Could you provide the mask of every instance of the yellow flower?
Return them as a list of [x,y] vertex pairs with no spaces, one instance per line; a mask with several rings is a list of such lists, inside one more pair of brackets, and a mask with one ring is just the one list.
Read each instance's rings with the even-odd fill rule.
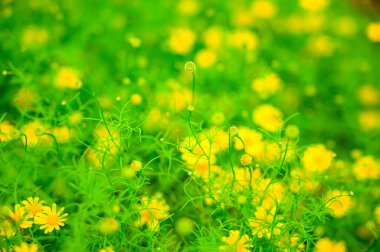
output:
[[15,205],[15,210],[14,212],[10,211],[9,216],[15,221],[17,225],[22,228],[28,228],[32,226],[33,222],[34,221],[29,220],[29,217],[26,212],[25,209],[18,204]]
[[38,197],[32,198],[34,197],[30,197],[26,199],[28,200],[21,201],[27,211],[29,217],[34,217],[37,213],[41,213],[43,209],[43,205],[44,201],[40,201]]
[[55,82],[56,87],[62,89],[79,89],[82,85],[78,72],[74,69],[72,68],[64,67],[60,69],[59,70],[56,77]]
[[141,226],[145,224],[151,229],[154,230],[158,230],[159,226],[159,221],[168,217],[169,215],[169,207],[166,203],[165,199],[161,198],[160,194],[158,197],[153,198],[149,199],[146,195],[141,198],[141,204],[137,206],[139,210],[140,218],[135,222],[136,226]]
[[380,42],[380,23],[378,22],[373,22],[375,23],[370,23],[367,28],[367,35],[368,39],[372,41],[373,42]]
[[359,123],[363,131],[371,131],[380,128],[380,113],[376,110],[366,110],[359,113]]
[[27,140],[27,142],[23,136],[22,140],[25,146],[26,144],[30,147],[35,146],[39,143],[49,144],[52,140],[49,136],[45,135],[43,135],[37,134],[42,131],[40,130],[44,131],[45,127],[44,126],[40,121],[36,120],[37,121],[30,122],[24,125],[21,129],[22,133],[23,131],[26,136]]
[[275,219],[274,220],[274,215],[276,210],[277,209],[273,208],[268,211],[263,207],[258,207],[256,210],[255,214],[255,218],[253,218],[249,219],[249,225],[253,228],[251,233],[259,238],[267,237],[265,238],[270,239],[272,235],[276,235],[276,236],[281,234],[281,228],[284,224],[280,222],[274,225],[273,223]]
[[38,245],[36,244],[32,244],[28,245],[28,244],[24,242],[19,246],[14,246],[14,252],[37,252],[38,250]]
[[39,213],[36,214],[34,218],[34,223],[37,224],[41,225],[40,229],[45,229],[44,233],[48,233],[53,231],[54,229],[59,230],[61,226],[65,226],[64,222],[68,219],[64,218],[69,215],[66,213],[62,214],[62,213],[64,209],[63,206],[58,212],[56,204],[52,204],[51,208],[47,206],[43,206],[43,211]]
[[358,92],[358,97],[360,101],[363,105],[376,105],[380,103],[380,93],[378,89],[371,85],[365,85],[361,87]]
[[21,40],[22,45],[26,47],[27,48],[31,48],[40,46],[44,44],[45,44],[49,37],[49,34],[47,30],[42,28],[36,27],[31,27],[33,26],[26,28],[23,32]]
[[300,6],[306,10],[311,11],[318,11],[323,9],[329,5],[329,0],[299,0],[299,2]]
[[15,229],[14,231],[13,226],[10,221],[9,221],[5,219],[0,222],[0,237],[11,237],[15,235]]
[[240,163],[244,166],[250,166],[248,165],[252,164],[252,156],[248,154],[243,154],[240,161],[242,162]]
[[253,33],[249,31],[245,30],[240,30],[242,31],[236,31],[229,35],[229,44],[234,47],[241,50],[253,51],[257,48],[258,42],[257,36]]
[[323,145],[319,144],[319,145],[309,147],[305,152],[302,159],[302,163],[304,168],[309,172],[323,172],[327,170],[330,166],[332,162],[333,158],[333,154],[334,153],[329,150]]
[[221,29],[218,27],[212,27],[205,31],[203,35],[203,39],[205,44],[208,48],[215,49],[215,50],[220,48],[223,40],[223,36],[222,29]]
[[0,121],[0,142],[6,142],[12,140],[12,134],[16,129],[10,122],[6,121],[2,121],[1,123]]
[[169,47],[172,52],[179,54],[185,54],[192,50],[193,46],[195,42],[196,36],[193,31],[185,27],[180,27],[182,28],[176,28],[171,31],[169,38]]
[[208,68],[212,66],[216,61],[217,57],[216,53],[212,50],[208,49],[203,49],[198,52],[195,57],[196,61],[200,66],[204,68]]
[[118,221],[116,219],[109,217],[110,218],[105,218],[100,220],[98,224],[98,228],[101,233],[104,234],[110,234],[114,233],[120,229],[120,225]]
[[351,198],[346,191],[344,191],[334,190],[326,194],[325,198],[328,202],[326,204],[326,208],[330,209],[331,211],[332,216],[339,218],[344,216],[348,211],[350,207],[351,203]]
[[143,100],[141,95],[136,93],[134,94],[132,94],[130,99],[132,104],[135,105],[139,105],[143,102],[141,101]]
[[141,162],[137,160],[133,160],[130,166],[134,171],[138,171],[142,168],[142,164]]
[[254,110],[253,115],[253,121],[260,127],[272,133],[278,131],[281,127],[283,123],[282,119],[283,115],[282,115],[281,111],[271,105],[267,104],[258,107]]
[[272,18],[276,15],[277,9],[276,5],[274,5],[271,1],[263,0],[257,0],[259,1],[254,1],[251,6],[251,12],[253,16],[264,19],[268,19]]
[[99,252],[115,252],[111,246],[107,246],[107,247],[100,249]]
[[319,240],[316,243],[315,247],[314,252],[332,252],[330,251],[339,252],[346,252],[347,250],[344,242],[343,241],[335,242],[327,238],[323,238]]
[[353,170],[356,179],[362,181],[368,179],[376,179],[380,177],[380,166],[378,162],[371,156],[363,156],[365,157],[361,157],[354,163]]
[[256,79],[252,81],[251,86],[254,91],[258,94],[260,98],[265,99],[274,94],[281,89],[281,80],[275,73],[271,73],[261,78]]
[[222,238],[222,241],[228,245],[225,245],[221,246],[218,248],[222,251],[237,252],[248,252],[250,251],[249,240],[249,236],[246,234],[240,236],[240,231],[236,230],[230,230],[229,232],[229,236],[225,237]]

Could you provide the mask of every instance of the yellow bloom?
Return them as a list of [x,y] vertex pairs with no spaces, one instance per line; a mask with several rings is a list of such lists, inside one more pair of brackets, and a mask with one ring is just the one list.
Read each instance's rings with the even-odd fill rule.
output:
[[251,233],[259,238],[267,237],[265,238],[270,239],[272,235],[280,235],[281,233],[281,228],[283,225],[283,223],[279,222],[275,225],[273,224],[274,220],[274,216],[276,209],[274,208],[268,211],[263,207],[258,207],[256,210],[255,214],[255,218],[253,218],[249,219],[249,225],[253,228]]
[[172,52],[179,54],[185,54],[192,50],[193,46],[195,42],[196,36],[193,31],[187,28],[183,27],[181,28],[177,28],[172,30],[169,37],[169,47]]
[[134,171],[138,171],[142,168],[142,164],[141,162],[137,160],[133,160],[130,166]]
[[15,229],[14,231],[13,226],[10,221],[6,220],[2,220],[0,223],[0,237],[11,237],[15,235]]
[[62,214],[62,213],[64,209],[63,207],[59,210],[57,212],[57,208],[56,204],[52,204],[51,208],[47,206],[43,206],[43,211],[39,213],[36,214],[34,218],[34,223],[37,224],[41,225],[40,229],[45,229],[44,233],[48,233],[53,231],[54,229],[59,230],[61,226],[65,226],[64,222],[68,219],[64,218],[69,215],[66,213]]
[[78,72],[74,69],[72,68],[64,67],[60,69],[59,70],[56,77],[55,82],[56,87],[62,89],[79,89],[82,85]]
[[367,28],[367,35],[368,39],[372,41],[373,42],[380,42],[380,23],[378,22],[370,23]]
[[15,221],[17,225],[22,228],[28,228],[32,226],[33,222],[34,221],[29,220],[29,217],[26,212],[25,209],[18,204],[15,205],[15,210],[14,212],[10,211],[9,216]]
[[258,107],[254,110],[253,115],[253,121],[260,127],[272,133],[278,131],[281,127],[283,123],[282,119],[283,115],[282,115],[281,111],[271,105],[267,104]]
[[260,98],[265,99],[266,99],[281,89],[281,80],[275,73],[271,73],[261,78],[256,79],[252,81],[251,86],[254,91],[258,94]]
[[13,133],[16,129],[10,122],[6,121],[2,121],[1,123],[0,121],[0,142],[6,142],[12,140],[12,131]]
[[41,213],[43,209],[43,205],[44,201],[40,201],[38,197],[32,198],[34,197],[30,197],[26,200],[22,201],[22,203],[27,211],[28,216],[30,217],[34,217],[37,213]]
[[380,177],[380,164],[371,156],[363,156],[365,157],[361,157],[354,163],[353,170],[354,174],[357,180],[361,180],[360,181],[368,179],[376,179]]
[[360,125],[364,132],[365,131],[371,131],[380,128],[380,113],[376,110],[366,110],[359,113],[359,119],[358,117],[359,123]]
[[327,170],[330,166],[332,162],[333,158],[333,154],[334,153],[329,150],[323,145],[319,144],[319,145],[309,147],[305,152],[302,159],[302,163],[304,168],[309,172],[323,172]]
[[245,30],[240,30],[242,31],[236,31],[233,33],[229,35],[229,39],[228,40],[230,45],[238,49],[243,50],[252,51],[256,49],[258,45],[258,41],[257,36],[253,33],[249,31]]
[[105,218],[100,220],[98,224],[98,227],[99,231],[103,234],[110,234],[114,233],[120,229],[120,225],[118,221],[116,219],[112,218],[108,217],[110,218]]
[[161,196],[149,199],[146,195],[141,198],[141,204],[137,206],[139,210],[140,218],[140,219],[135,222],[136,226],[141,226],[145,224],[151,229],[156,231],[159,227],[159,221],[168,217],[169,215],[169,207],[166,203],[165,199],[161,198]]
[[329,201],[326,204],[326,208],[330,209],[333,216],[339,218],[344,216],[348,211],[351,205],[351,198],[346,191],[333,190],[326,195],[325,199]]
[[22,45],[26,47],[27,48],[31,48],[40,46],[44,44],[45,44],[49,37],[49,34],[47,30],[42,28],[34,27],[30,27],[26,28],[23,32],[21,40]]
[[252,164],[252,156],[248,154],[243,154],[240,161],[242,162],[240,163],[244,166],[250,166],[248,165]]
[[208,68],[212,66],[216,61],[217,57],[216,53],[212,50],[208,49],[203,49],[198,52],[195,57],[196,61],[200,66],[204,68]]
[[318,11],[323,9],[329,5],[329,0],[299,0],[299,2],[300,6],[306,10],[311,11]]
[[24,242],[19,246],[14,246],[14,252],[37,252],[38,250],[38,245],[36,244],[32,244],[28,245],[28,244]]
[[107,246],[107,247],[100,249],[99,252],[115,252],[111,246]]
[[361,87],[358,92],[358,97],[360,101],[363,105],[376,105],[380,103],[380,93],[378,89],[371,85],[365,85]]
[[236,230],[230,230],[229,232],[229,236],[225,237],[222,238],[222,241],[228,245],[225,245],[221,246],[218,248],[222,251],[237,252],[248,252],[250,251],[249,240],[249,236],[246,234],[240,236],[240,231]]
[[316,243],[315,247],[314,252],[332,252],[330,251],[339,252],[346,252],[347,250],[344,242],[343,241],[335,242],[327,238],[323,238],[319,240]]
[[272,18],[276,15],[277,9],[276,5],[274,5],[271,1],[263,0],[257,0],[259,1],[254,1],[251,6],[251,12],[253,16],[264,19],[268,19]]

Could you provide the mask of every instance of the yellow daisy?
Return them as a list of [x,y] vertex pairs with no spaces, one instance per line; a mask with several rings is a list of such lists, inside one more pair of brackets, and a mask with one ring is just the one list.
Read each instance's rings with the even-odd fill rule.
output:
[[43,211],[39,213],[36,214],[34,219],[34,223],[37,224],[41,225],[40,229],[45,229],[44,233],[48,233],[53,231],[54,229],[59,230],[60,226],[64,226],[64,223],[66,220],[67,213],[62,214],[64,208],[61,208],[58,212],[56,204],[52,204],[51,208],[47,206],[43,206]]
[[36,244],[32,244],[28,245],[28,244],[24,242],[19,246],[14,246],[14,251],[17,252],[37,252],[38,250],[38,245]]
[[29,217],[33,217],[38,213],[42,212],[43,208],[43,205],[44,201],[42,200],[40,201],[38,197],[32,198],[34,197],[28,197],[27,200],[22,201],[22,203],[25,207],[26,211],[27,209],[28,215]]

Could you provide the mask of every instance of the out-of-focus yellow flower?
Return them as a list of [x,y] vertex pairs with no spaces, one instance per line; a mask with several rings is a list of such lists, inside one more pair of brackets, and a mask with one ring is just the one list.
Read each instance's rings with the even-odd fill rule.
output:
[[55,80],[55,86],[60,89],[79,89],[82,85],[81,78],[80,80],[79,73],[75,69],[67,67],[63,67],[58,70]]
[[313,55],[318,56],[325,57],[330,56],[333,54],[335,47],[335,46],[331,39],[327,36],[322,35],[310,39],[308,43],[308,49]]
[[375,42],[380,42],[380,23],[378,22],[372,22],[374,23],[370,23],[367,27],[367,36],[370,41]]
[[380,164],[371,156],[363,156],[365,157],[360,157],[354,164],[353,168],[353,172],[357,180],[364,181],[362,180],[371,179],[376,179],[380,177]]
[[143,100],[141,95],[139,94],[132,94],[130,100],[131,98],[131,103],[134,105],[140,105],[142,103],[142,99]]
[[359,123],[363,131],[371,131],[376,130],[380,128],[380,113],[376,110],[365,110],[360,112],[358,117]]
[[331,210],[331,215],[338,218],[343,217],[348,211],[351,205],[351,198],[348,193],[348,192],[336,190],[327,193],[325,197],[325,198],[328,202],[326,204],[326,208],[330,210]]
[[247,234],[240,235],[240,231],[238,230],[230,230],[228,236],[224,237],[222,237],[222,241],[226,244],[219,247],[220,251],[239,252],[250,252],[249,237]]
[[215,50],[219,49],[221,47],[223,39],[223,33],[221,28],[217,27],[211,27],[204,32],[203,37],[204,42],[207,47]]
[[20,88],[14,98],[12,102],[12,104],[16,107],[20,109],[32,108],[39,97],[37,93],[36,95],[36,92],[28,88]]
[[15,210],[14,212],[12,211],[9,212],[9,215],[14,222],[21,228],[28,228],[32,226],[33,222],[33,221],[30,220],[30,218],[25,210],[26,209],[18,204],[15,205]]
[[358,29],[356,21],[352,18],[347,16],[348,17],[341,17],[334,21],[334,32],[339,35],[345,37],[350,37],[356,34]]
[[300,6],[306,10],[311,11],[318,11],[322,10],[328,6],[329,4],[329,0],[299,0],[299,2]]
[[333,158],[333,152],[329,150],[323,145],[319,144],[319,145],[309,147],[305,152],[302,159],[302,163],[304,168],[309,172],[321,172],[321,173],[327,170],[330,166],[332,162]]
[[273,224],[274,220],[274,216],[276,209],[277,208],[272,208],[272,209],[268,211],[263,207],[258,207],[255,213],[255,217],[249,220],[249,224],[252,228],[252,234],[257,237],[260,238],[266,237],[264,238],[270,239],[272,235],[273,235],[277,236],[281,234],[281,231],[283,224],[282,222],[278,222],[277,224]]
[[49,136],[45,135],[40,135],[40,133],[37,133],[41,130],[45,130],[46,127],[39,121],[37,119],[36,121],[30,122],[21,127],[21,131],[22,133],[23,131],[26,136],[26,140],[23,136],[22,140],[25,146],[26,144],[30,147],[36,146],[39,143],[45,144],[49,144],[53,141],[52,140]]
[[64,144],[69,142],[71,137],[71,133],[67,126],[62,126],[60,127],[56,127],[52,129],[52,133],[56,138],[58,143]]
[[253,80],[251,84],[252,89],[258,94],[260,98],[265,99],[266,99],[271,96],[277,92],[281,89],[281,79],[275,73],[271,73],[263,77]]
[[13,133],[16,129],[10,122],[6,121],[1,121],[0,124],[0,141],[2,142],[6,142],[12,140],[13,136]]
[[360,86],[358,93],[358,97],[361,103],[364,105],[374,106],[379,104],[380,102],[380,91],[373,86],[371,85],[365,85],[361,87]]
[[158,229],[160,225],[160,220],[162,220],[168,217],[169,215],[169,207],[166,203],[165,199],[162,198],[161,195],[149,199],[146,195],[141,198],[141,204],[137,206],[139,210],[140,218],[135,222],[136,226],[141,226],[145,224],[147,225],[147,227],[153,230],[158,230]]
[[253,114],[253,120],[257,125],[265,130],[270,132],[273,133],[279,130],[281,127],[283,123],[282,118],[283,116],[280,110],[268,104],[258,106],[254,111]]
[[315,247],[314,252],[332,252],[330,251],[339,252],[346,252],[347,250],[345,243],[342,241],[336,242],[331,240],[327,238],[323,238],[319,240],[316,243]]
[[239,30],[241,31],[236,31],[230,34],[228,40],[230,45],[241,50],[243,50],[252,51],[256,49],[258,45],[258,41],[257,36],[253,33],[249,31],[245,30]]
[[37,252],[38,250],[38,245],[36,244],[32,244],[28,245],[27,243],[23,242],[24,243],[20,243],[22,244],[18,246],[14,246],[14,252]]
[[248,154],[243,154],[240,161],[242,162],[240,163],[244,166],[250,166],[248,165],[252,164],[252,156]]
[[195,57],[196,61],[200,67],[204,68],[208,68],[215,64],[217,57],[216,53],[212,50],[208,49],[203,49],[198,52]]
[[168,40],[170,50],[174,53],[179,54],[185,54],[191,51],[195,42],[196,38],[196,37],[195,33],[191,30],[185,27],[179,27],[181,28],[176,28],[172,30],[169,37],[169,42]]
[[257,0],[259,1],[254,1],[251,5],[250,10],[253,16],[256,17],[264,19],[268,19],[272,18],[276,15],[277,11],[277,6],[273,3],[271,1],[263,0]]
[[120,229],[120,225],[118,221],[115,219],[111,217],[106,218],[102,219],[101,219],[98,224],[98,228],[100,233],[108,235],[116,232]]
[[177,8],[178,12],[183,15],[186,15],[191,16],[197,14],[200,8],[199,3],[197,0],[180,0],[178,3]]
[[47,30],[43,28],[30,26],[24,30],[22,34],[21,43],[24,47],[28,48],[32,48],[44,45],[48,39],[49,38],[49,34]]
[[107,246],[107,247],[100,249],[99,252],[115,252],[112,247],[113,246]]
[[14,227],[10,221],[6,220],[2,220],[0,223],[0,236],[3,237],[9,237],[7,238],[14,236],[16,232],[15,233]]

